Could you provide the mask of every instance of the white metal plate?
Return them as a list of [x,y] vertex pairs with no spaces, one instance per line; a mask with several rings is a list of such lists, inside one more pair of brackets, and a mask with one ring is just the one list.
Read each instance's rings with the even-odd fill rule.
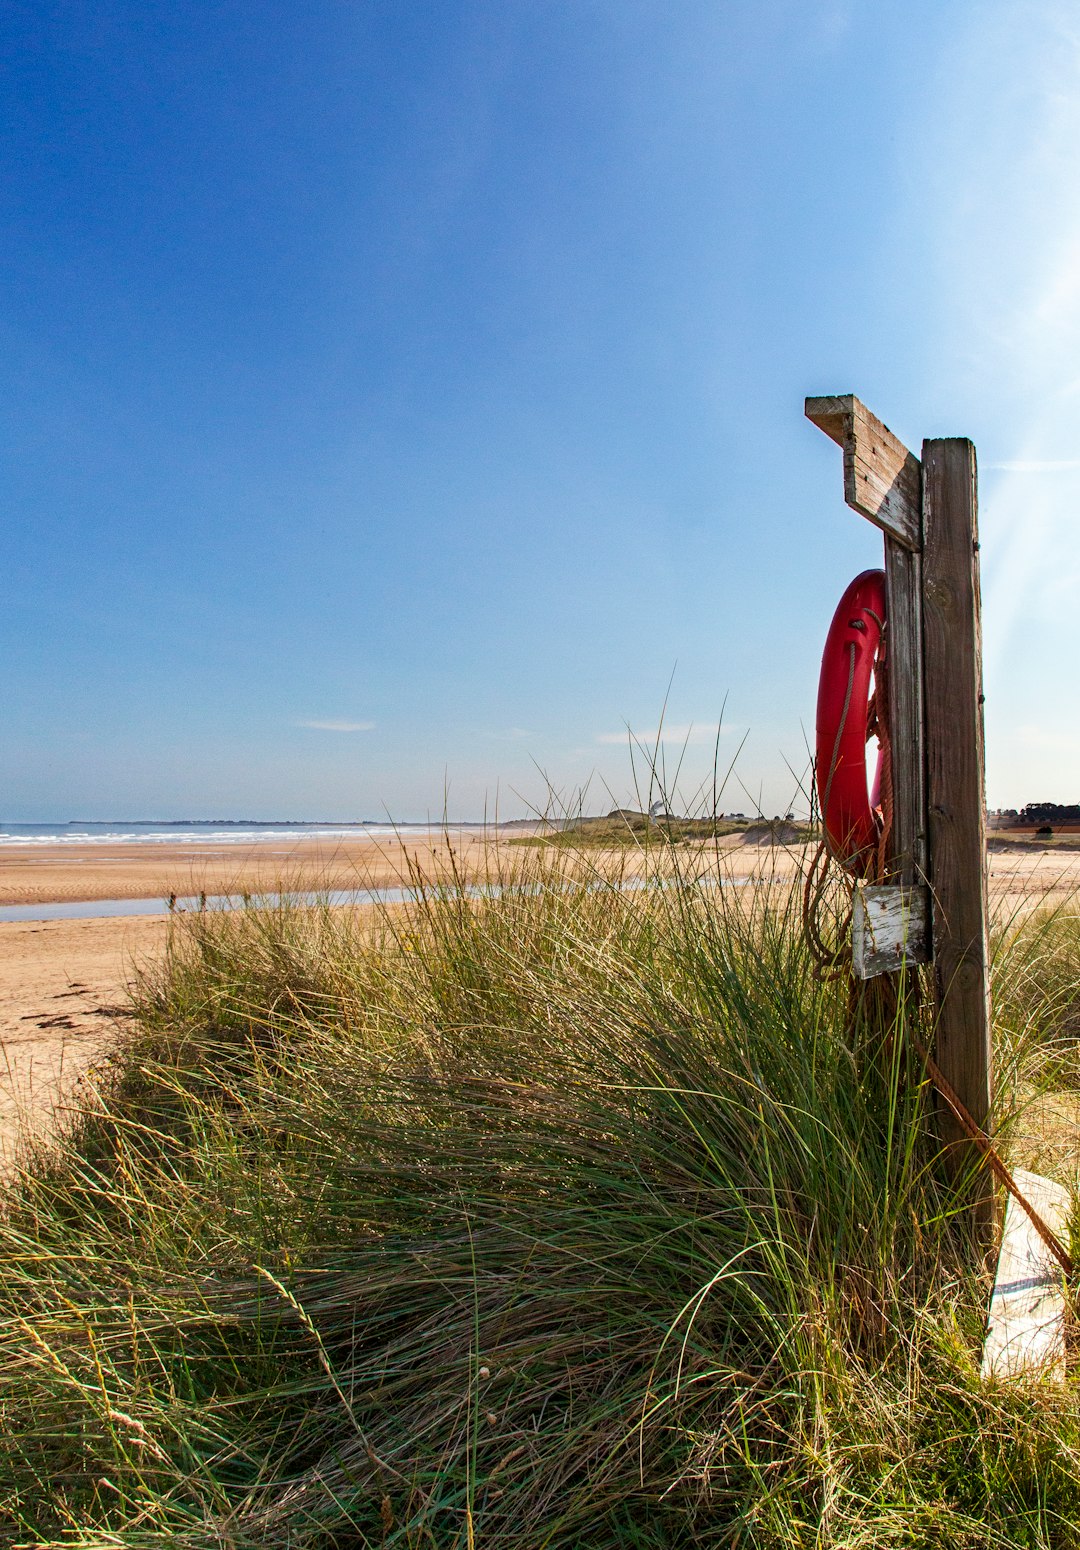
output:
[[897,884],[859,884],[855,889],[852,920],[853,969],[857,978],[868,979],[883,974],[897,972],[903,964],[925,963],[928,959],[929,898],[927,888],[920,886],[905,888]]

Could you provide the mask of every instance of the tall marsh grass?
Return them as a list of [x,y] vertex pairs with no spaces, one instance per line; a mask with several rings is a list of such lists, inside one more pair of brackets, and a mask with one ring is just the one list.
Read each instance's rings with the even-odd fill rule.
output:
[[[557,1550],[681,1547],[1080,1546],[1080,1413],[1074,1384],[983,1386],[977,1368],[988,1291],[928,1138],[925,1088],[902,1079],[904,1002],[884,1030],[879,1007],[851,1010],[844,989],[816,979],[802,943],[796,889],[713,885],[666,862],[665,886],[626,888],[562,850],[501,853],[495,887],[478,899],[452,874],[414,881],[418,903],[378,912],[280,905],[176,917],[164,966],[142,981],[136,1029],[83,1091],[59,1139],[28,1154],[0,1219],[0,1543],[16,1545],[322,1550],[375,1546]],[[1068,1088],[1080,931],[1063,919],[1039,942],[1030,925],[1003,931],[1002,960],[1029,966],[1002,1002],[1015,1071],[1034,1071],[1031,1043],[1052,1044],[1058,1086]]]

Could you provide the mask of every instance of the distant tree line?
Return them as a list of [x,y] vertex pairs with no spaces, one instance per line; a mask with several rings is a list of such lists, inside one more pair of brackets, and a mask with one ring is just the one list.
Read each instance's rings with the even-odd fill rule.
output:
[[1065,825],[1080,824],[1080,804],[1033,803],[1025,805],[1020,811],[1016,820],[1018,826]]

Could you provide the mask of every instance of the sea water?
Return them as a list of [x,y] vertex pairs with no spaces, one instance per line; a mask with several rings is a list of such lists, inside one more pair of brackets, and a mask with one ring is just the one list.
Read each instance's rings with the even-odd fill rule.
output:
[[[287,841],[303,838],[345,839],[354,838],[388,839],[399,835],[442,830],[443,825],[428,823],[390,823],[385,821],[329,822],[272,822],[237,820],[118,821],[114,822],[73,820],[63,823],[0,823],[0,847],[19,845],[109,845],[134,843],[180,845],[230,844],[240,846],[267,840]],[[480,829],[482,825],[447,824],[449,830]]]

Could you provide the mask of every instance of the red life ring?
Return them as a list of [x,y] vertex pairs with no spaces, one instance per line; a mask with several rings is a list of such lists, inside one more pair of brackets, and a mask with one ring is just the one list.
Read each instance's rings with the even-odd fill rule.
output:
[[829,629],[822,658],[816,713],[816,784],[825,838],[829,851],[843,866],[859,877],[869,874],[883,823],[880,806],[881,754],[879,749],[873,792],[868,791],[866,750],[869,737],[870,684],[880,652],[885,620],[885,572],[869,569],[854,579],[841,598]]

